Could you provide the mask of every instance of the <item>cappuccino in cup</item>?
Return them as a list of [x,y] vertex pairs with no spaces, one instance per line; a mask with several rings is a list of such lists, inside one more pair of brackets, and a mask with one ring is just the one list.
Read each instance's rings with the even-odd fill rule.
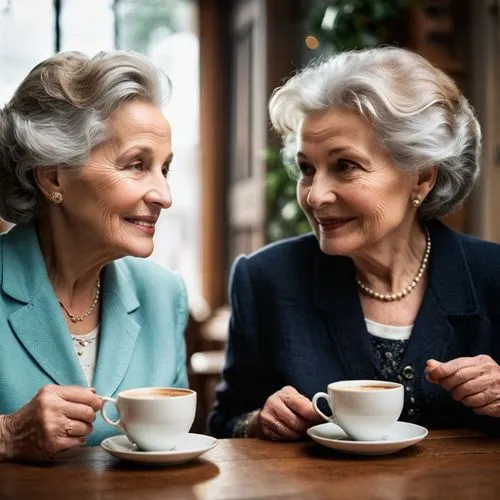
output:
[[[399,383],[371,380],[352,380],[332,383],[328,385],[328,393],[320,392],[314,395],[312,402],[314,409],[327,421],[334,423],[340,427],[354,440],[369,441],[381,440],[387,437],[392,427],[400,417],[404,402],[404,387]],[[332,412],[331,416],[325,415],[318,407],[317,403],[321,398],[326,399]]]
[[[196,408],[196,393],[190,389],[152,387],[128,390],[119,393],[116,399],[105,397],[101,413],[104,420],[124,433],[131,442],[135,444],[143,451],[165,451],[173,449],[180,440],[189,432],[194,420]],[[113,404],[116,408],[119,416],[118,420],[112,420],[106,412],[106,404]]]
[[345,390],[362,391],[378,391],[383,390],[392,389],[392,386],[386,385],[362,385],[358,386],[354,386],[346,387]]

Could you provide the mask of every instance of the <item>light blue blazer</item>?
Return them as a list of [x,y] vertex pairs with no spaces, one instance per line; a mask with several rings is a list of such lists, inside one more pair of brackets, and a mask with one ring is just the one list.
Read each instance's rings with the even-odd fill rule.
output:
[[[184,334],[188,313],[186,291],[179,276],[148,260],[128,257],[109,263],[104,269],[102,277],[102,300],[99,343],[93,385],[100,396],[113,396],[124,389],[151,386],[187,387]],[[0,237],[0,414],[13,413],[33,398],[41,387],[47,384],[88,386],[72,344],[71,337],[49,279],[34,225],[19,225]],[[97,444],[104,438],[116,434],[116,430],[104,422],[99,414],[87,442],[90,446]]]

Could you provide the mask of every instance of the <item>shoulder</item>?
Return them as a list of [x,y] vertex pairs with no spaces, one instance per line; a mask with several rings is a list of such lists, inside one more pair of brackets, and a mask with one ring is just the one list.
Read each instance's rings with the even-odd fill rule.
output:
[[268,245],[248,255],[240,255],[233,264],[230,276],[230,288],[247,291],[251,288],[262,297],[274,294],[278,291],[283,295],[295,295],[299,289],[305,288],[305,283],[310,283],[317,257],[321,252],[317,240],[313,234],[307,234],[302,236],[285,239]]
[[459,233],[454,233],[463,248],[465,257],[469,265],[473,275],[477,273],[481,274],[486,273],[492,278],[496,280],[500,280],[500,244],[494,242],[482,240],[476,237]]
[[240,261],[242,265],[248,266],[251,270],[256,271],[260,269],[277,270],[277,271],[295,264],[304,263],[304,259],[317,254],[320,250],[316,238],[312,233],[307,233],[309,234],[285,239],[269,244],[254,252],[248,255],[240,255],[235,262],[235,267]]
[[[500,297],[500,245],[494,242],[482,240],[474,236],[453,231],[440,223],[434,222],[429,228],[436,244],[431,251],[432,260],[432,251],[436,250],[434,270],[440,275],[440,280],[445,284],[455,283],[459,285],[458,276],[465,276],[474,286],[477,298],[482,301],[492,297]],[[461,286],[466,286],[463,281]]]
[[151,260],[132,257],[126,257],[114,262],[117,275],[119,286],[131,287],[128,293],[134,294],[141,304],[141,313],[146,315],[151,323],[157,319],[161,318],[163,325],[170,323],[177,325],[176,329],[180,334],[185,326],[189,310],[187,292],[183,281],[179,274],[168,269]]

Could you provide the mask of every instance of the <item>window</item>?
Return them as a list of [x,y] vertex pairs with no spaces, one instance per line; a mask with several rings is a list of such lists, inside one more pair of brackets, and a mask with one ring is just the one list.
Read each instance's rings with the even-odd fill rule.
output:
[[35,2],[31,0],[0,0],[0,105],[4,105],[10,98],[15,89],[26,75],[37,63],[53,54],[55,43],[55,29],[53,5],[53,0],[39,0]]

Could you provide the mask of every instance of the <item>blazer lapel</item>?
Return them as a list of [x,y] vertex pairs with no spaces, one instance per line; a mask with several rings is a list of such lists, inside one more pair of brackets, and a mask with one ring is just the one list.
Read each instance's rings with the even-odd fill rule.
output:
[[371,355],[371,346],[355,282],[355,270],[352,261],[347,257],[329,256],[323,253],[318,249],[314,277],[314,297],[315,305],[324,311],[324,316],[328,330],[333,342],[337,347],[340,359],[347,377],[345,378],[359,379],[374,378],[376,374]]
[[431,357],[442,360],[454,332],[450,319],[456,317],[469,317],[478,315],[479,308],[471,274],[464,253],[463,247],[455,234],[438,221],[433,221],[428,224],[431,237],[432,249],[429,264],[429,279],[427,289],[410,338],[404,358],[404,362],[409,366],[417,360],[417,371],[425,368],[425,361]]
[[99,349],[94,379],[94,386],[98,394],[105,396],[113,395],[121,383],[130,364],[140,327],[138,323],[132,318],[132,312],[138,308],[140,304],[135,292],[133,285],[120,267],[119,261],[107,265],[104,272],[102,300],[102,307]]
[[47,276],[45,264],[39,246],[35,228],[31,225],[14,227],[5,237],[2,257],[3,261],[2,287],[4,292],[20,303],[18,308],[8,316],[9,324],[19,340],[45,373],[57,384],[66,385],[87,385],[86,381],[73,348],[71,339],[52,287]]

